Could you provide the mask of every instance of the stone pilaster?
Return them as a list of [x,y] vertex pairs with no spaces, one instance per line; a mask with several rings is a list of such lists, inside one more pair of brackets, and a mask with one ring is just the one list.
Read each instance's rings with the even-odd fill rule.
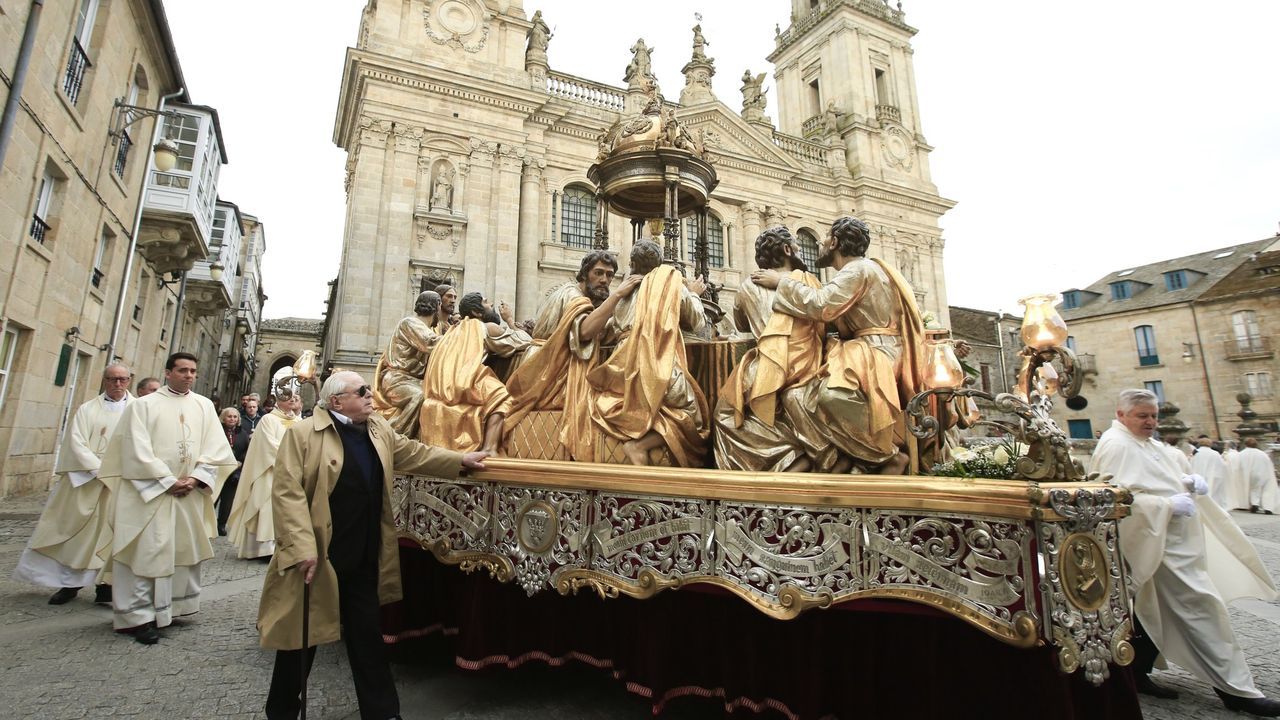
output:
[[465,165],[466,185],[464,205],[468,220],[465,260],[466,273],[462,285],[463,291],[485,291],[489,265],[488,245],[491,233],[491,204],[494,160],[499,147],[497,143],[472,138],[469,159]]
[[520,235],[520,218],[521,178],[525,157],[525,147],[504,144],[500,145],[495,161],[494,193],[492,206],[492,220],[489,250],[492,260],[487,269],[485,292],[496,308],[500,301],[515,303],[517,287],[516,273],[518,266],[517,257]]
[[337,338],[334,361],[347,367],[353,359],[366,359],[370,348],[376,347],[376,326],[373,322],[374,309],[381,301],[381,293],[375,301],[373,294],[379,287],[372,264],[361,260],[376,256],[380,251],[380,226],[388,141],[393,125],[389,121],[362,116],[359,121],[360,128],[356,146],[349,151],[355,159],[351,166],[351,176],[348,186],[348,208],[342,267],[343,271],[339,276],[339,302],[342,312],[335,315],[334,328]]
[[373,309],[373,329],[377,334],[377,347],[383,347],[394,331],[396,325],[411,308],[416,289],[409,286],[409,262],[415,242],[414,210],[417,190],[418,160],[423,134],[422,128],[397,123],[393,130],[390,179],[384,191],[384,220],[380,233],[381,253],[372,260],[380,272],[381,301]]
[[520,195],[519,226],[519,244],[517,254],[516,289],[514,313],[517,319],[534,318],[539,296],[538,274],[537,270],[543,226],[541,222],[541,182],[546,163],[542,158],[525,157],[524,161]]
[[754,244],[756,239],[762,231],[762,226],[761,206],[754,203],[745,203],[741,209],[740,218],[742,227],[741,248],[742,265],[747,273],[757,268],[755,262]]

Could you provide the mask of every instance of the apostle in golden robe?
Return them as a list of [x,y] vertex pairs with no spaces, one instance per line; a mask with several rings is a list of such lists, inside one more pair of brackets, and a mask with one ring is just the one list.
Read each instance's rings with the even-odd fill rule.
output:
[[865,257],[870,243],[869,229],[863,221],[847,216],[835,220],[818,261],[819,267],[832,267],[837,271],[828,283],[815,289],[767,268],[752,272],[753,283],[777,291],[773,308],[792,316],[833,324],[839,337],[828,342],[824,369],[814,380],[783,394],[788,417],[795,421],[797,434],[815,443],[814,470],[846,473],[856,465],[859,470],[901,475],[909,461],[902,449],[906,439],[904,407],[922,387],[923,324],[910,286],[895,269],[878,259]]
[[[623,449],[632,465],[650,465],[650,451],[666,447],[675,465],[683,467],[700,466],[705,452],[707,407],[703,393],[690,376],[682,331],[700,332],[706,324],[704,309],[698,297],[705,287],[695,279],[686,284],[678,270],[662,263],[662,249],[653,241],[641,240],[632,245],[630,275],[616,293],[619,299],[606,328],[584,328],[583,339],[594,340],[597,332],[608,331],[618,338],[618,346],[607,361],[588,372],[588,408],[595,427],[623,442]],[[596,458],[577,458],[592,461]]]
[[[776,472],[781,471],[802,472],[811,468],[812,462],[806,451],[806,438],[797,435],[795,423],[788,418],[780,401],[785,390],[804,385],[817,376],[822,364],[824,322],[795,317],[774,309],[775,291],[748,281],[741,286],[735,298],[734,313],[737,327],[747,328],[757,340],[756,348],[748,352],[723,385],[713,415],[716,430],[714,448],[717,467],[721,469]],[[785,227],[773,227],[761,233],[754,244],[757,267],[785,272],[787,278],[809,289],[820,288],[820,283],[808,270],[799,253],[799,246]]]
[[[554,288],[540,304],[534,325],[532,345],[525,351],[524,361],[508,378],[506,385],[512,397],[512,406],[506,420],[506,427],[512,427],[532,411],[562,412],[559,440],[571,457],[579,459],[591,456],[595,436],[586,402],[586,374],[599,360],[598,346],[608,341],[604,333],[598,332],[612,316],[619,297],[610,295],[610,285],[617,271],[617,262],[612,253],[598,249],[584,255],[575,279]],[[593,318],[598,328],[592,340],[583,340],[583,326]]]
[[427,368],[423,386],[423,399],[419,420],[418,439],[423,443],[463,452],[479,449],[495,455],[501,444],[504,421],[511,408],[510,392],[484,360],[490,355],[508,357],[527,348],[533,342],[528,333],[509,324],[479,292],[465,294],[459,303],[459,310],[463,318],[437,344]]
[[415,437],[422,400],[422,388],[428,360],[441,335],[435,327],[441,305],[441,296],[433,291],[423,291],[415,301],[414,314],[401,320],[393,333],[386,350],[379,360],[374,374],[373,395],[374,408],[388,421],[396,432],[411,437]]

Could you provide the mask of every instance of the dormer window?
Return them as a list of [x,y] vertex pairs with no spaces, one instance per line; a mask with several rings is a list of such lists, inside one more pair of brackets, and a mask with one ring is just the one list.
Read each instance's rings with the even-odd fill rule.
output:
[[1080,307],[1081,301],[1081,294],[1079,290],[1070,290],[1062,294],[1062,309],[1074,309]]
[[1132,297],[1133,291],[1133,283],[1128,281],[1115,282],[1110,284],[1112,300],[1124,300]]
[[1190,281],[1186,272],[1182,270],[1178,270],[1164,273],[1166,289],[1170,291],[1179,290],[1187,287]]

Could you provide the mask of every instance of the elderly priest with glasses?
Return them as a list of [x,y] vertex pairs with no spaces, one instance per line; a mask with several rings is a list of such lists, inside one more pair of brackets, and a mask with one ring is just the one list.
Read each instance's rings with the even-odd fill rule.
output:
[[[267,718],[296,718],[301,707],[302,667],[309,667],[318,644],[334,642],[344,635],[361,715],[364,720],[383,720],[399,716],[399,700],[383,646],[378,614],[379,606],[401,599],[398,545],[391,510],[392,479],[397,472],[455,478],[464,470],[483,469],[484,452],[461,453],[428,446],[396,433],[383,417],[373,412],[371,388],[358,373],[343,371],[328,377],[320,391],[316,411],[310,418],[295,423],[284,435],[276,460],[273,506],[277,545],[262,591],[258,623],[262,647],[278,650],[266,708]],[[304,583],[311,586],[308,636],[303,639]]]

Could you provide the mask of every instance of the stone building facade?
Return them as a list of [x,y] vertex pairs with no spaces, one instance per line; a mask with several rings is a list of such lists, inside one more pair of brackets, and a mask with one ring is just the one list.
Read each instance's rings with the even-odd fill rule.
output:
[[[217,361],[231,289],[226,280],[214,281],[211,257],[218,174],[227,159],[215,110],[191,104],[161,0],[76,0],[44,4],[0,172],[0,458],[0,497],[46,489],[68,413],[100,390],[100,379],[110,354],[129,364],[137,377],[161,374],[166,355],[182,347],[201,352],[200,392],[211,393],[218,382]],[[10,90],[31,4],[24,2],[0,6],[0,74]],[[152,143],[160,136],[171,138],[178,146],[178,162],[170,172],[160,172],[150,163]],[[156,110],[164,95],[168,112],[158,133],[155,113],[116,107],[116,103]],[[131,240],[141,211],[136,248]],[[146,203],[138,207],[145,186]]]
[[1206,434],[1214,438],[1233,438],[1232,429],[1239,424],[1237,393],[1248,390],[1257,396],[1253,405],[1262,423],[1276,429],[1280,412],[1271,381],[1279,369],[1272,338],[1280,307],[1280,236],[1116,271],[1087,287],[1064,291],[1061,311],[1071,333],[1068,343],[1075,350],[1086,373],[1082,393],[1090,402],[1086,408],[1075,412],[1056,402],[1053,416],[1074,438],[1089,438],[1110,426],[1118,393],[1123,389],[1145,387],[1181,408],[1178,417],[1190,427],[1190,436]]
[[[571,277],[595,233],[595,195],[585,173],[596,158],[601,134],[642,101],[649,56],[640,41],[622,87],[556,72],[547,63],[548,32],[541,17],[529,18],[521,0],[453,0],[446,2],[369,0],[363,13],[356,46],[347,51],[333,140],[347,152],[347,214],[341,265],[324,341],[326,363],[368,372],[398,321],[410,312],[417,291],[443,281],[513,304],[517,318],[531,318],[544,291]],[[715,68],[696,32],[682,90],[665,93],[677,116],[713,147],[720,181],[710,204],[711,281],[725,285],[720,299],[727,307],[753,267],[753,240],[763,228],[784,223],[796,234],[811,261],[832,219],[851,212],[871,223],[874,233],[871,253],[895,263],[912,282],[923,307],[947,322],[940,216],[955,203],[940,197],[929,176],[928,153],[915,92],[910,41],[915,32],[901,13],[876,0],[794,1],[794,25],[779,34],[768,60],[777,68],[778,127],[765,115],[759,75],[743,75],[743,99],[715,98],[708,81]],[[607,227],[611,248],[626,257],[633,233],[628,219],[614,216]]]
[[[1019,355],[1022,345],[1019,335],[1022,318],[1006,314],[955,306],[949,308],[951,334],[954,339],[966,341],[972,349],[970,355],[962,361],[972,370],[968,372],[974,382],[973,387],[994,396],[1013,391],[1021,360]],[[1015,418],[996,412],[992,402],[981,400],[976,402],[986,419],[1017,422]],[[988,434],[984,428],[975,434]]]
[[[304,350],[311,350],[319,355],[322,350],[321,342],[324,320],[290,317],[263,320],[258,331],[254,364],[258,369],[253,384],[247,391],[259,393],[264,399],[269,396],[272,375],[280,368],[293,365]],[[314,401],[313,397],[304,391],[304,400]]]

